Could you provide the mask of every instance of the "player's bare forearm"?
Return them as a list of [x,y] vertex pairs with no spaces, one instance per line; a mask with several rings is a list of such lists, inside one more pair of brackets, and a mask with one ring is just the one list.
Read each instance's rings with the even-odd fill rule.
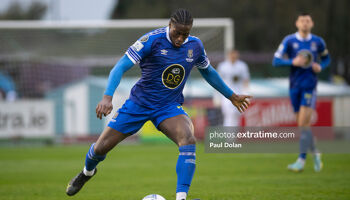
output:
[[113,111],[112,99],[113,97],[109,95],[104,95],[102,99],[98,104],[96,108],[96,112],[97,118],[102,119],[103,114],[105,116],[106,116],[111,113],[112,109]]
[[232,95],[229,99],[232,103],[238,110],[241,114],[242,113],[249,107],[250,103],[249,99],[253,97],[249,95],[242,95],[232,94]]

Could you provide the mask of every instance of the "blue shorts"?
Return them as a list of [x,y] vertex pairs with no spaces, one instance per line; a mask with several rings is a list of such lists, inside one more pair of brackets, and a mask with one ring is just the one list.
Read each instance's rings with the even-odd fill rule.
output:
[[133,134],[137,132],[148,120],[151,120],[154,125],[158,128],[159,124],[164,120],[175,116],[183,114],[188,116],[186,112],[183,109],[181,105],[177,103],[173,104],[157,109],[151,109],[137,104],[132,101],[133,100],[127,99],[123,105],[116,113],[113,117],[108,124],[108,126],[124,134]]
[[313,108],[314,109],[315,109],[316,103],[316,89],[314,88],[309,89],[299,88],[291,88],[290,91],[290,97],[294,112],[299,112],[300,106],[304,106]]

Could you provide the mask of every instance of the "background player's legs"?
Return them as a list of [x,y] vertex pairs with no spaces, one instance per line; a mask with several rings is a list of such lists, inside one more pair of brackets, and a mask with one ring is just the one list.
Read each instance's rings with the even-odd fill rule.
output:
[[[300,136],[300,144],[299,149],[300,153],[297,162],[292,164],[287,167],[290,169],[296,171],[301,171],[304,167],[306,157],[308,149],[310,149],[312,153],[317,153],[316,150],[312,133],[311,128],[311,121],[312,113],[314,112],[313,108],[305,106],[300,106],[300,110],[299,111],[296,115],[297,123],[301,133]],[[315,171],[319,171],[321,166],[319,166],[315,167]],[[321,163],[317,164],[321,165]],[[320,159],[319,162],[321,162]]]
[[112,149],[119,143],[129,136],[129,134],[124,134],[110,127],[106,127],[102,133],[99,137],[96,143],[92,144],[89,151],[86,156],[86,158],[84,172],[85,175],[89,176],[93,175],[94,171],[95,168],[100,161],[103,161],[106,156],[107,153]]
[[299,127],[310,127],[311,125],[311,119],[313,111],[314,111],[313,108],[304,106],[301,106],[299,112],[297,114],[297,123]]
[[159,124],[158,128],[169,138],[176,143],[179,147],[179,155],[176,167],[177,179],[176,200],[181,200],[186,199],[187,194],[194,174],[195,168],[195,141],[193,124],[188,116],[182,114],[166,119]]
[[300,146],[302,147],[305,152],[305,156],[306,158],[306,153],[309,148],[314,155],[314,170],[317,172],[321,171],[323,167],[323,164],[321,160],[321,155],[318,151],[315,145],[314,137],[311,128],[311,120],[312,114],[314,111],[314,109],[310,107],[303,106],[302,105],[300,109],[299,116],[298,124],[302,129],[302,134],[304,139],[303,144],[305,147]]
[[305,141],[303,141],[305,147],[301,147],[306,150],[300,153],[305,153],[305,155],[304,159],[305,159],[308,148],[309,150],[310,148],[311,152],[316,153],[316,151],[313,137],[311,129],[311,118],[314,111],[314,109],[310,107],[302,106],[301,105],[297,120],[298,124],[298,125],[301,129],[302,139],[303,137]]

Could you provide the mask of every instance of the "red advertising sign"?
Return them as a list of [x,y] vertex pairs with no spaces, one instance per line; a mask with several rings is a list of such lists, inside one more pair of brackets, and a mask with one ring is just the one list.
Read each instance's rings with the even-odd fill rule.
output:
[[[290,127],[297,126],[296,117],[291,105],[289,98],[285,97],[281,98],[269,98],[253,99],[250,106],[241,117],[241,126],[250,127]],[[193,99],[185,104],[185,109],[191,117],[193,122],[197,139],[204,139],[204,133],[207,126],[210,125],[208,118],[208,113],[205,111],[214,107],[212,99]],[[333,101],[329,98],[317,98],[316,110],[313,114],[312,119],[312,126],[333,126]]]
[[[265,99],[256,99],[251,102],[251,105],[242,116],[241,121],[242,126],[252,127],[271,126],[269,127],[282,126],[297,126],[295,114],[292,108],[289,98],[267,98]],[[332,100],[327,98],[318,98],[316,106],[316,112],[313,113],[312,120],[312,126],[333,126],[332,105]]]

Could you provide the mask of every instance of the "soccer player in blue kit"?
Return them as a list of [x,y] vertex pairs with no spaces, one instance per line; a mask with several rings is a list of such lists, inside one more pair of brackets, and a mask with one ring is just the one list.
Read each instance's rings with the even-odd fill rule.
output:
[[317,172],[321,171],[323,165],[320,154],[317,150],[315,146],[312,133],[310,127],[312,114],[315,108],[316,100],[317,74],[326,68],[330,63],[330,57],[324,40],[320,37],[310,33],[314,23],[309,13],[303,13],[297,16],[296,25],[298,31],[294,34],[286,36],[280,45],[274,56],[273,63],[274,66],[287,66],[291,67],[290,80],[290,98],[295,113],[298,126],[301,127],[300,152],[298,159],[295,163],[288,165],[288,169],[292,171],[299,172],[303,170],[308,149],[314,154],[314,170]]
[[235,94],[222,80],[210,63],[200,39],[189,34],[192,27],[193,19],[189,11],[182,9],[178,9],[171,16],[169,26],[152,31],[144,35],[131,46],[110,72],[107,88],[102,99],[96,107],[97,117],[101,119],[112,111],[112,97],[124,73],[138,62],[140,64],[142,76],[132,89],[129,98],[114,116],[100,136],[96,143],[92,144],[86,156],[85,166],[82,172],[72,179],[68,185],[66,192],[69,196],[76,194],[83,186],[97,172],[96,165],[105,159],[107,153],[123,140],[138,131],[146,121],[151,120],[155,126],[179,147],[179,154],[176,169],[177,177],[176,200],[186,200],[195,169],[196,151],[193,125],[190,119],[181,106],[184,100],[182,92],[186,81],[193,67],[198,68],[201,74],[207,82],[232,102],[240,112],[244,112],[248,107],[251,96]]

